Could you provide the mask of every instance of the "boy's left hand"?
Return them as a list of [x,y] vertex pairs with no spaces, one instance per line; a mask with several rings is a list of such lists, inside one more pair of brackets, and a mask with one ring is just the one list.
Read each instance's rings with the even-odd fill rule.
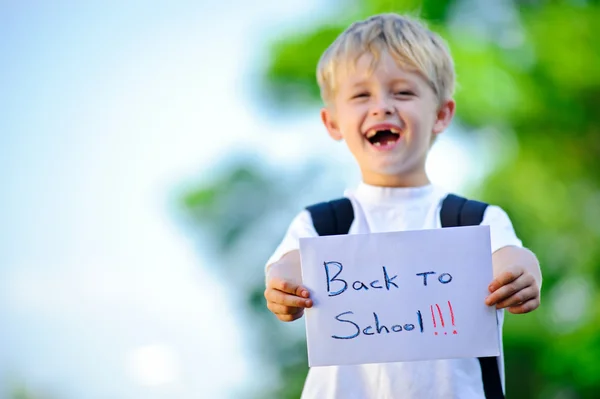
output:
[[485,303],[489,306],[496,305],[496,309],[508,308],[508,311],[514,314],[528,313],[539,307],[540,303],[540,288],[533,274],[524,267],[520,266],[509,266],[494,279],[488,288],[491,294],[486,298]]

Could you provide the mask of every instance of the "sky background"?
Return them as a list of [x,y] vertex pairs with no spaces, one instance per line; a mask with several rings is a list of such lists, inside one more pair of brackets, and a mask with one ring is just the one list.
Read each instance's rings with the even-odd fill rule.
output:
[[[13,383],[24,383],[34,392],[50,392],[61,398],[224,398],[230,387],[265,380],[243,338],[245,326],[238,324],[227,285],[210,272],[210,256],[178,227],[174,202],[185,187],[212,176],[220,162],[244,151],[271,165],[294,165],[309,157],[328,156],[349,167],[343,178],[355,181],[358,177],[343,146],[328,139],[316,112],[281,115],[265,106],[254,91],[268,53],[268,44],[282,33],[304,28],[333,9],[316,0],[289,1],[261,0],[250,2],[238,0],[225,2],[185,1],[72,2],[0,1],[0,182],[0,397],[5,396]],[[470,160],[457,144],[458,133],[451,131],[437,143],[428,166],[433,180],[455,189],[465,182],[455,177],[468,169]]]

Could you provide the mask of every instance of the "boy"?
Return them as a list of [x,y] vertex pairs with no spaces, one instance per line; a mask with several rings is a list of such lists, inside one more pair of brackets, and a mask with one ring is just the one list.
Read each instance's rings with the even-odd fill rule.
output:
[[[346,193],[352,204],[355,216],[348,234],[440,228],[440,204],[449,192],[431,184],[425,171],[425,161],[433,141],[450,123],[455,111],[455,103],[452,98],[455,78],[452,59],[442,39],[415,20],[395,14],[381,14],[353,24],[335,40],[322,56],[318,66],[318,80],[325,105],[321,112],[321,118],[330,136],[336,140],[344,140],[360,168],[362,180],[357,189]],[[302,397],[319,399],[350,398],[486,398],[482,373],[477,359],[453,359],[445,360],[310,368]],[[526,313],[538,308],[540,301],[541,272],[536,257],[521,244],[506,213],[497,206],[488,206],[481,224],[490,226],[494,278],[490,285],[486,305],[499,309],[499,330],[502,325],[502,309],[507,308],[512,313]],[[308,292],[301,284],[299,237],[318,236],[308,211],[303,211],[292,222],[285,237],[266,266],[267,286],[265,293],[268,308],[282,321],[292,321],[301,317],[304,309],[313,306]],[[499,357],[500,371],[504,361]]]

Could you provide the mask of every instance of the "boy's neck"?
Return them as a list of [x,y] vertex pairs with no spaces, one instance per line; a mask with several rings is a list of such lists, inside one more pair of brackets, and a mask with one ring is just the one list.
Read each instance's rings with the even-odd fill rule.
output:
[[364,183],[373,186],[402,188],[417,187],[425,186],[431,184],[431,183],[426,173],[423,169],[422,171],[416,171],[412,173],[393,175],[387,175],[362,173],[362,178]]

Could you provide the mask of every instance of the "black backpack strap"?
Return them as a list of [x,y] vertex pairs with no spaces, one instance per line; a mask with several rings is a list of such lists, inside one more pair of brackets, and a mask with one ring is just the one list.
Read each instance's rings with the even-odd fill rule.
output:
[[467,199],[450,193],[443,201],[440,216],[442,227],[448,227],[471,226],[479,225],[482,222],[485,211],[489,204],[473,200],[467,200]]
[[352,204],[350,199],[344,197],[333,201],[319,203],[305,208],[310,212],[315,229],[320,236],[337,235],[347,234],[354,219],[354,213]]
[[[479,225],[482,221],[488,204],[481,202],[467,199],[450,193],[443,201],[440,216],[442,227],[449,227],[472,226]],[[497,357],[482,357],[478,359],[480,364],[484,391],[486,399],[504,399],[505,397],[503,392],[499,370]]]
[[478,358],[481,368],[483,385],[485,397],[487,399],[505,399],[501,381],[497,357],[481,357]]

